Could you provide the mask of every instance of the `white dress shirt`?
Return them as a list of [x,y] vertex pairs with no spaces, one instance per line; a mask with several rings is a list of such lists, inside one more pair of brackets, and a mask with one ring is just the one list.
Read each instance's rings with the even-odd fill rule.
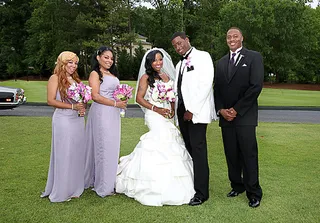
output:
[[235,65],[237,62],[237,60],[240,54],[240,52],[242,48],[241,46],[240,48],[239,48],[235,51],[236,52],[230,51],[230,56],[229,60],[231,60],[232,54],[235,53],[237,54],[234,56]]

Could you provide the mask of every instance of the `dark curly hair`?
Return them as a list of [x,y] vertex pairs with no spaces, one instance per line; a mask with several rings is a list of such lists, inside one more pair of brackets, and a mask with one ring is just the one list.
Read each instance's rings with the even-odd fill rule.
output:
[[[106,46],[102,46],[93,54],[92,61],[92,70],[97,72],[99,76],[100,84],[103,82],[103,76],[100,70],[100,68],[98,60],[97,61],[96,57],[101,55],[102,53],[106,51],[110,51],[113,55],[115,57],[114,53],[112,49]],[[117,77],[118,77],[118,72],[115,63],[115,59],[113,59],[113,63],[112,65],[108,70],[110,73]]]
[[163,53],[161,51],[157,50],[152,50],[154,51],[149,52],[146,57],[145,65],[146,73],[148,76],[148,85],[151,87],[153,87],[153,85],[155,82],[155,78],[161,79],[160,78],[159,73],[152,68],[152,64],[155,60],[156,54],[160,53],[163,58]]

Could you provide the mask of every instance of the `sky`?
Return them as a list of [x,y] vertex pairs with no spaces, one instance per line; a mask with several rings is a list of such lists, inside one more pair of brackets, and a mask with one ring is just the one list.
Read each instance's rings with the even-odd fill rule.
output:
[[312,8],[316,8],[318,3],[318,0],[314,0],[313,3],[310,4]]

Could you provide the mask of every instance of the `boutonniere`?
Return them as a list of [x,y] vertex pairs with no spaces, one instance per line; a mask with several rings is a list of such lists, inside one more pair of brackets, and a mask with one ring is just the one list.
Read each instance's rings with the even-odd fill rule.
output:
[[187,67],[187,72],[194,70],[193,64],[192,66],[191,63],[191,57],[188,57],[185,64]]
[[238,59],[236,64],[235,65],[236,67],[242,58],[243,57],[245,56],[241,54],[239,55],[239,59]]

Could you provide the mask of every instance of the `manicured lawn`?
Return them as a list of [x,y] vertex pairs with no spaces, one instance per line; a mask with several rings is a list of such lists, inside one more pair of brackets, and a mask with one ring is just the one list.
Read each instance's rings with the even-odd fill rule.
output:
[[[283,89],[278,89],[264,88],[259,98],[259,105],[262,106],[320,106],[320,91],[295,90]],[[19,80],[17,81],[8,81],[0,82],[0,86],[7,86],[20,87],[24,89],[27,97],[27,102],[46,102],[46,89],[47,81],[23,81]],[[133,87],[136,91],[136,81],[121,81],[121,83],[126,83]],[[130,99],[128,104],[133,104],[135,99]],[[87,83],[86,81],[83,82]]]
[[[0,86],[6,86],[23,88],[25,91],[25,95],[27,98],[27,102],[46,102],[47,100],[47,81],[27,81],[19,80],[15,81],[13,80],[9,80],[11,81],[6,81],[0,82]],[[136,81],[121,81],[121,83],[125,83],[135,88],[136,84]],[[135,103],[134,102],[133,98],[129,100],[130,105],[131,104]],[[86,84],[88,84],[88,82],[86,81],[82,81]]]
[[9,80],[11,81],[6,81],[0,82],[0,86],[7,86],[20,88],[24,89],[25,93],[25,95],[27,98],[27,102],[46,102],[47,100],[47,81],[27,81],[19,80],[15,81],[13,80]]
[[[51,117],[0,117],[0,208],[0,222],[127,222],[247,222],[319,222],[319,209],[320,205],[319,194],[320,182],[318,176],[320,172],[319,137],[320,125],[304,124],[261,123],[257,130],[260,161],[260,181],[264,194],[261,206],[256,209],[249,208],[244,194],[232,199],[226,197],[226,193],[230,190],[225,159],[223,152],[220,130],[216,122],[209,125],[208,132],[208,148],[210,171],[210,199],[202,205],[197,207],[191,207],[187,205],[179,206],[147,207],[123,195],[119,195],[103,198],[98,197],[93,191],[88,190],[78,199],[62,203],[50,203],[48,199],[40,197],[40,192],[44,190],[46,181],[50,154],[51,132]],[[122,122],[121,155],[129,154],[137,143],[140,137],[147,129],[142,118],[123,118]]]
[[320,91],[297,90],[281,89],[280,89],[263,88],[262,92],[258,100],[259,100],[259,105],[264,106],[320,106]]

